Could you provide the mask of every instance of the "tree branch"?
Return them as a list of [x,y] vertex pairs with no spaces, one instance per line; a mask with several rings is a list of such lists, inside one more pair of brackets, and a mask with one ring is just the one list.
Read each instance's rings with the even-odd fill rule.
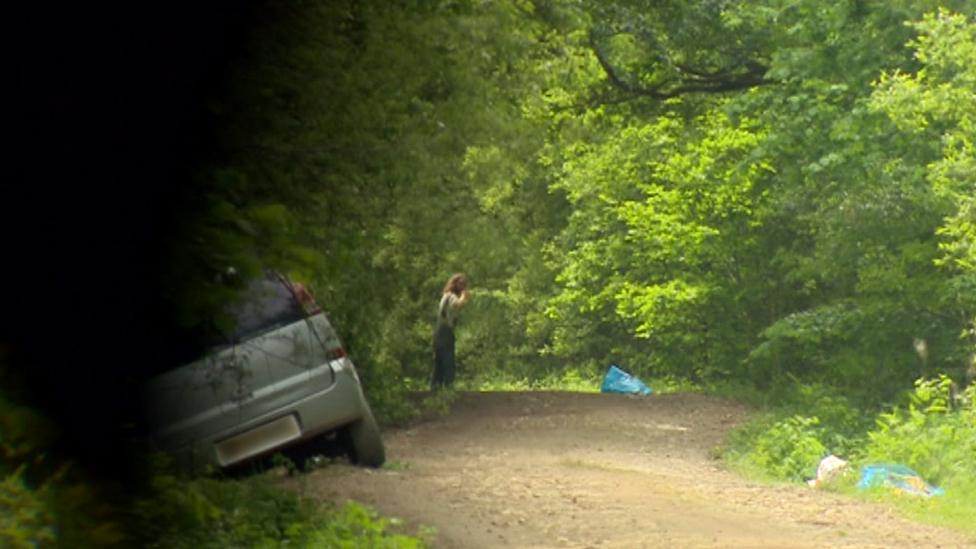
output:
[[720,93],[747,89],[775,82],[765,78],[766,67],[760,63],[750,60],[741,67],[725,68],[715,71],[707,71],[684,65],[675,65],[679,71],[690,76],[651,86],[637,86],[624,80],[600,48],[594,36],[590,35],[590,47],[612,86],[624,93],[616,98],[604,98],[596,101],[601,104],[612,103],[619,103],[639,98],[649,98],[661,100],[672,98],[691,93]]

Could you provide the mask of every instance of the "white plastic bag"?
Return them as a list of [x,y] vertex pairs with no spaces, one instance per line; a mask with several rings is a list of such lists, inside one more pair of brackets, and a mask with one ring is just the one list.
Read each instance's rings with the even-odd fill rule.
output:
[[841,475],[848,465],[848,462],[831,454],[822,459],[818,466],[816,478],[808,481],[808,485],[812,487],[817,487]]

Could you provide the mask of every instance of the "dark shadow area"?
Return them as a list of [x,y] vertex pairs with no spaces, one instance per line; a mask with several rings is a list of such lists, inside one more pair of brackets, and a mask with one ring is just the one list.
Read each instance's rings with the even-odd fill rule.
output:
[[0,341],[11,350],[10,367],[25,379],[31,402],[61,425],[63,452],[98,476],[115,477],[130,464],[129,441],[137,430],[138,386],[151,363],[170,351],[158,298],[162,283],[157,275],[171,230],[192,214],[198,202],[189,171],[206,143],[209,130],[203,99],[220,81],[229,58],[257,20],[252,4],[222,1],[202,3],[68,5],[18,9],[7,21],[13,27],[9,84],[14,97],[7,105],[13,112],[9,137],[13,137],[12,164],[0,198],[0,234],[4,234],[3,286],[5,290]]

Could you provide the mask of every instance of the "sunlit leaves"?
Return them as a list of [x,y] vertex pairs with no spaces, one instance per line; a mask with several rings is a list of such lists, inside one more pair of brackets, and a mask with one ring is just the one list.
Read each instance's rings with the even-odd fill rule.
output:
[[[880,79],[870,105],[889,116],[901,130],[937,146],[939,153],[924,166],[926,178],[936,193],[951,203],[938,234],[944,238],[940,244],[944,256],[939,263],[960,274],[948,287],[960,296],[969,295],[967,280],[976,273],[976,123],[976,24],[963,16],[944,11],[929,14],[912,26],[921,33],[912,44],[923,67],[915,74],[895,72]],[[956,301],[971,319],[976,315],[972,300],[965,298]]]
[[[762,131],[746,117],[735,123],[717,109],[688,122],[676,113],[660,116],[643,123],[634,122],[599,142],[569,148],[562,168],[565,176],[555,181],[553,187],[565,191],[574,208],[567,227],[557,240],[551,259],[560,270],[556,280],[562,290],[551,303],[558,310],[565,307],[607,323],[625,325],[633,337],[650,338],[672,350],[701,345],[701,340],[688,332],[699,329],[709,307],[717,306],[712,293],[737,276],[733,258],[739,245],[749,245],[745,236],[754,222],[755,201],[762,198],[752,191],[757,175],[768,173],[768,166],[748,154],[761,139]],[[565,319],[569,312],[557,316]]]

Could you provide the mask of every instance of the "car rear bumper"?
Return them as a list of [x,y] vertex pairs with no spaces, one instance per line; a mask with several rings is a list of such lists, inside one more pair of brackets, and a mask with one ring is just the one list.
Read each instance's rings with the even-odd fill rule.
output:
[[198,438],[177,448],[164,448],[182,469],[196,470],[205,465],[227,466],[274,451],[334,430],[362,418],[366,406],[365,400],[351,361],[342,360],[342,367],[336,369],[335,383],[328,388],[224,430]]

